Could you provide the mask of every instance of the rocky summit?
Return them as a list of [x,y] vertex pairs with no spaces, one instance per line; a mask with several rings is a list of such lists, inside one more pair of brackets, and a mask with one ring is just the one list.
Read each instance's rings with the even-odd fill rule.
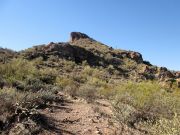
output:
[[71,32],[70,36],[71,34],[70,41],[71,42],[73,42],[80,39],[84,39],[89,38],[89,36],[83,33],[79,32]]
[[143,56],[139,52],[129,51],[121,49],[115,49],[96,40],[81,32],[71,32],[69,42],[51,42],[47,44],[39,45],[17,52],[8,49],[0,48],[0,96],[1,100],[0,105],[0,134],[15,135],[32,135],[36,134],[41,135],[115,135],[164,135],[164,133],[175,135],[179,135],[180,111],[180,72],[170,70],[165,67],[158,67],[143,59]]

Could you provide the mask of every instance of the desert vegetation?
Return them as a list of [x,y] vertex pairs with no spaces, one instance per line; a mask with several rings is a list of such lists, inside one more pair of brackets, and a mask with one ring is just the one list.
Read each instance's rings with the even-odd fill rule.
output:
[[[177,76],[167,69],[154,66],[147,62],[143,61],[142,57],[139,53],[121,50],[114,50],[92,39],[78,37],[78,39],[74,39],[71,44],[63,43],[52,43],[32,48],[16,53],[12,51],[8,52],[12,54],[5,63],[4,60],[0,66],[0,107],[0,132],[3,134],[38,134],[46,130],[52,129],[51,122],[41,111],[48,108],[51,112],[51,106],[57,106],[65,102],[65,98],[63,94],[73,99],[83,99],[89,104],[96,106],[96,101],[102,99],[110,103],[113,115],[109,121],[117,121],[121,125],[125,125],[129,128],[137,131],[142,134],[163,135],[178,135],[180,127],[180,90],[176,82]],[[100,112],[100,108],[94,107],[95,112]],[[97,60],[95,62],[90,59],[92,58]],[[103,110],[100,114],[104,114]],[[4,52],[2,57],[4,58]]]

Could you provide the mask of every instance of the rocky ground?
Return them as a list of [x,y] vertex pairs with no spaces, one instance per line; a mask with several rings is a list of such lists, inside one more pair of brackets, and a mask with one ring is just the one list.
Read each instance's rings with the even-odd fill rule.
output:
[[96,103],[88,103],[84,100],[79,98],[77,99],[67,98],[66,102],[64,104],[51,106],[51,108],[46,109],[41,112],[51,120],[52,120],[53,126],[50,130],[45,130],[41,133],[39,134],[44,135],[140,135],[141,133],[132,129],[129,128],[125,125],[118,123],[114,118],[112,109],[111,105],[108,101],[104,100],[98,100],[94,102]]

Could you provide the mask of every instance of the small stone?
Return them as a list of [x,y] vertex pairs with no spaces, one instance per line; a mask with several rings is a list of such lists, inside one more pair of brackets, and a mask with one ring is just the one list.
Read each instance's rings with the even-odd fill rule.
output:
[[9,135],[30,135],[31,134],[29,130],[25,128],[24,124],[18,123],[15,127],[10,130]]
[[101,135],[102,134],[98,129],[95,133],[99,135]]

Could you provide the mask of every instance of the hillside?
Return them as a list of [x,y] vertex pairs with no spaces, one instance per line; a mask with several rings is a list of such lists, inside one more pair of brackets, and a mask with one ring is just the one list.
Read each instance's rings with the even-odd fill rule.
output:
[[[119,134],[126,135],[132,134],[136,135],[143,134],[169,134],[176,135],[179,133],[180,95],[180,72],[176,71],[171,71],[164,67],[158,67],[143,59],[143,56],[138,52],[115,49],[97,41],[85,34],[78,32],[72,32],[69,41],[56,43],[52,42],[46,45],[40,45],[17,52],[7,49],[0,48],[0,95],[1,99],[0,120],[0,132],[3,134],[17,135],[42,134],[61,134],[65,135],[74,134],[82,134],[86,135],[97,134],[114,135]],[[167,123],[173,123],[174,127],[172,125]],[[171,131],[172,128],[176,130]]]
[[112,68],[112,71],[118,73],[112,73],[110,74],[108,79],[112,77],[116,78],[129,79],[137,81],[144,80],[152,80],[169,81],[172,79],[177,79],[180,77],[180,73],[178,72],[172,72],[166,68],[164,67],[158,67],[153,65],[152,66],[150,62],[143,60],[143,59],[141,54],[137,52],[121,50],[116,50],[93,39],[82,33],[72,32],[71,34],[70,41],[65,43],[62,42],[58,43],[54,43],[52,42],[47,45],[36,46],[27,50],[20,52],[20,55],[24,58],[28,60],[32,60],[38,58],[43,58],[44,61],[49,63],[50,64],[57,64],[56,62],[54,63],[53,62],[50,58],[55,57],[56,60],[64,59],[68,61],[74,62],[79,65],[83,63],[83,62],[87,62],[87,64],[93,67],[101,68],[106,69]]

